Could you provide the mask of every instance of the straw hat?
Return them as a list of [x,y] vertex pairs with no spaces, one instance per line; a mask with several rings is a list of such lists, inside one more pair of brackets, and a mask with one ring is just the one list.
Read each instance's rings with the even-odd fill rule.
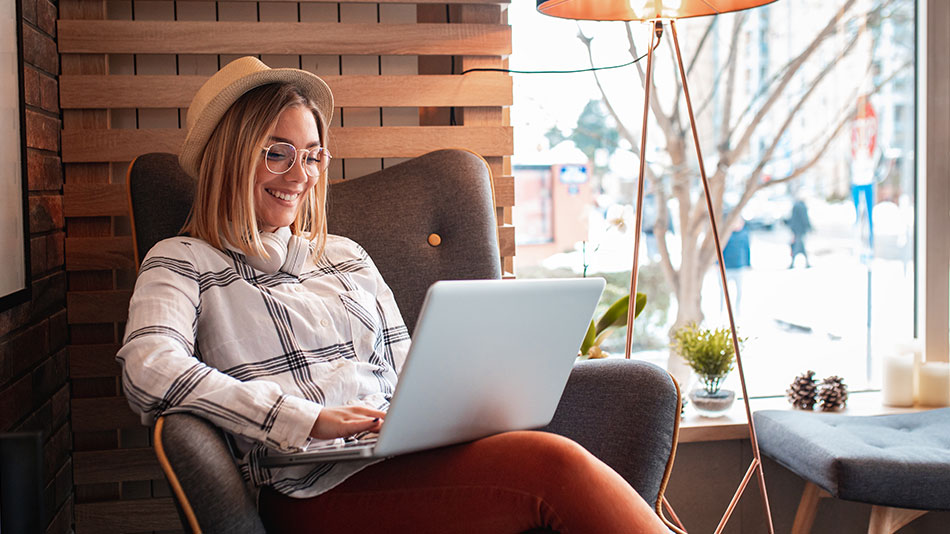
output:
[[319,116],[318,127],[321,140],[325,140],[327,128],[333,114],[333,96],[328,86],[321,78],[307,71],[289,68],[271,68],[253,56],[246,56],[233,61],[221,69],[204,83],[195,96],[188,110],[186,123],[187,135],[180,151],[179,161],[183,169],[193,177],[197,177],[201,156],[212,133],[225,113],[236,100],[251,89],[273,83],[289,83],[300,89],[304,96],[316,104]]

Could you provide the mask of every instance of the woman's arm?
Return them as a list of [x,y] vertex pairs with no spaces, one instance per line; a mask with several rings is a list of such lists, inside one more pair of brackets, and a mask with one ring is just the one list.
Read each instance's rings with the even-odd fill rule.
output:
[[[321,405],[299,397],[285,394],[277,384],[266,380],[240,381],[200,361],[195,344],[198,312],[200,305],[199,274],[188,248],[177,239],[157,245],[143,263],[131,302],[124,344],[116,358],[122,366],[123,388],[133,410],[140,414],[143,424],[150,424],[162,413],[185,411],[202,416],[228,431],[257,440],[277,449],[293,450],[305,447],[321,413]],[[341,431],[348,427],[334,427]]]

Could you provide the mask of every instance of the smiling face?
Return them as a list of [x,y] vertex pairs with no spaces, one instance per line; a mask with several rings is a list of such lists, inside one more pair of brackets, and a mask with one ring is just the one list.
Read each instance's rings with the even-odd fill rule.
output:
[[[266,169],[263,154],[256,168],[254,188],[254,207],[260,230],[272,232],[278,228],[291,225],[295,220],[301,204],[307,200],[308,194],[318,181],[318,177],[309,177],[300,165],[299,156],[289,171],[283,174],[275,174]],[[313,112],[305,106],[295,105],[284,110],[279,116],[275,128],[263,142],[264,147],[280,142],[292,144],[297,150],[316,148],[320,146],[319,130]]]

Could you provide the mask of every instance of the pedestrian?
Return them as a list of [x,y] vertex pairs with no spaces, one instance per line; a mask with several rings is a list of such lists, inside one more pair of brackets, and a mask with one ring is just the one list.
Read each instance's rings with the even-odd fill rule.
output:
[[792,233],[792,239],[790,246],[791,261],[789,267],[791,270],[794,266],[797,255],[801,254],[805,259],[807,269],[811,267],[805,245],[805,235],[812,230],[807,208],[806,204],[801,198],[797,198],[794,203],[790,217],[786,221]]
[[[740,215],[731,235],[722,251],[727,280],[735,282],[735,297],[733,301],[736,313],[740,312],[742,293],[742,281],[744,273],[751,265],[751,258],[749,234],[744,220]],[[724,214],[724,218],[728,218],[728,215]],[[721,309],[723,304],[721,300]]]

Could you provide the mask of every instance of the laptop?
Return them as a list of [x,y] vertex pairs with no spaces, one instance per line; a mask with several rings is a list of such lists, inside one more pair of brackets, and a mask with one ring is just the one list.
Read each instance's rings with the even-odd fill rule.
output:
[[272,452],[261,458],[260,465],[267,468],[307,463],[389,457],[468,441],[503,432],[543,427],[551,421],[605,283],[602,278],[562,279],[438,281],[428,289],[407,357],[379,435],[290,454]]

